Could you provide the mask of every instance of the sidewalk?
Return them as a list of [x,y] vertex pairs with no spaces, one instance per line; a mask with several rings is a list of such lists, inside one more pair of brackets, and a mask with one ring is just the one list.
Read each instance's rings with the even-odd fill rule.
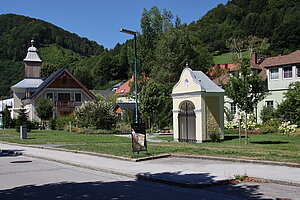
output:
[[200,187],[204,185],[215,184],[225,182],[237,175],[246,175],[250,177],[274,181],[276,183],[280,183],[292,185],[300,187],[300,168],[296,168],[284,166],[262,165],[263,164],[244,163],[225,161],[171,157],[139,162],[134,162],[127,160],[123,160],[71,152],[53,150],[49,149],[44,149],[0,143],[0,150],[11,150],[21,152],[24,156],[35,157],[81,167],[132,177],[137,177],[143,179],[148,179],[154,181],[176,185],[190,187]]

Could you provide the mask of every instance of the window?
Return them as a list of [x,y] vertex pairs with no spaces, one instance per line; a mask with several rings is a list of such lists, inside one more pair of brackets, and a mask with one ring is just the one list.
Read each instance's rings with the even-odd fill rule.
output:
[[269,100],[271,101],[266,101],[265,104],[266,107],[274,107],[273,103],[274,105],[273,100]]
[[237,110],[237,107],[235,103],[230,103],[230,111],[232,114],[236,114]]
[[81,93],[75,93],[75,101],[77,102],[81,102]]
[[53,93],[46,93],[46,98],[51,99],[49,100],[53,100]]
[[283,68],[283,77],[286,78],[292,78],[292,67],[287,67]]
[[70,93],[58,93],[58,101],[70,101]]
[[186,78],[184,82],[184,87],[187,88],[188,88],[189,84],[189,82]]
[[300,78],[300,65],[296,66],[296,77],[299,78]]
[[272,80],[279,79],[279,69],[277,68],[273,69],[270,69],[270,79]]

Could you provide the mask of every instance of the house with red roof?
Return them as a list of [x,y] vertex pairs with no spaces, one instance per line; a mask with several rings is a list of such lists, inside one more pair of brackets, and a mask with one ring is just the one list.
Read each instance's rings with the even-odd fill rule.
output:
[[[296,51],[286,55],[280,55],[272,57],[259,57],[256,52],[253,52],[250,62],[250,68],[260,74],[263,80],[265,80],[266,85],[269,95],[265,97],[265,99],[260,102],[257,107],[257,112],[258,122],[262,121],[259,119],[260,113],[264,106],[276,108],[284,99],[284,93],[288,90],[288,86],[292,83],[300,80],[300,50]],[[221,83],[226,84],[229,79],[228,73],[224,73],[219,77],[212,79],[216,84],[221,85]],[[235,104],[225,97],[225,105],[235,116],[237,113],[237,108]],[[229,70],[234,70],[233,68]]]
[[115,92],[115,95],[117,95],[117,101],[118,103],[122,102],[127,103],[125,102],[129,103],[132,103],[136,101],[128,95],[131,89],[131,83],[135,82],[134,81],[134,75],[132,75],[132,77],[118,88],[117,89]]

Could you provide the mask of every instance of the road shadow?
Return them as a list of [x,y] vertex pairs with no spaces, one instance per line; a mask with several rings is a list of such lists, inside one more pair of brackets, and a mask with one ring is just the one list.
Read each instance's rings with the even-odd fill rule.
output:
[[23,154],[21,152],[25,150],[17,150],[13,149],[11,150],[0,150],[0,157],[4,157],[19,156]]
[[164,183],[172,185],[185,187],[194,188],[198,188],[212,185],[228,183],[228,179],[222,179],[216,180],[216,176],[212,176],[208,173],[183,174],[180,170],[175,172],[167,172],[151,174],[152,173],[143,173],[137,174],[137,178],[144,180],[148,180],[150,181]]
[[251,142],[249,143],[256,144],[286,144],[290,142],[276,141],[260,141],[258,142]]
[[[258,193],[259,185],[254,185],[246,187],[242,187],[231,185],[226,185],[226,190],[228,194],[223,194],[223,191],[207,191],[203,189],[188,188],[166,185],[168,184],[156,183],[137,179],[135,180],[107,182],[98,181],[90,182],[63,182],[40,185],[26,185],[4,190],[0,190],[0,199],[18,200],[21,199],[40,200],[57,199],[72,200],[77,199],[77,200],[112,199],[144,199],[142,200],[163,199],[184,200],[203,199],[212,200],[216,199],[229,200],[235,199],[240,196],[246,199],[262,199],[262,194]],[[209,182],[212,177],[205,173],[193,174],[188,174],[172,173],[166,172],[168,173],[146,174],[146,175],[158,178],[160,177],[180,179],[198,178],[205,179]],[[229,191],[234,191],[232,196]]]

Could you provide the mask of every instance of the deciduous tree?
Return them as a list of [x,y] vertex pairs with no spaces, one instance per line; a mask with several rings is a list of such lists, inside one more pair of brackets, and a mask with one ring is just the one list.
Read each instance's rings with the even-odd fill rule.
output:
[[[260,101],[265,97],[267,93],[265,87],[264,81],[263,81],[261,76],[254,72],[250,70],[249,60],[244,60],[239,64],[239,69],[230,76],[228,83],[224,85],[225,89],[225,94],[236,104],[239,109],[245,113],[245,122],[247,128],[247,115],[253,112],[259,101]],[[247,130],[245,130],[246,138],[246,144],[248,144]]]

